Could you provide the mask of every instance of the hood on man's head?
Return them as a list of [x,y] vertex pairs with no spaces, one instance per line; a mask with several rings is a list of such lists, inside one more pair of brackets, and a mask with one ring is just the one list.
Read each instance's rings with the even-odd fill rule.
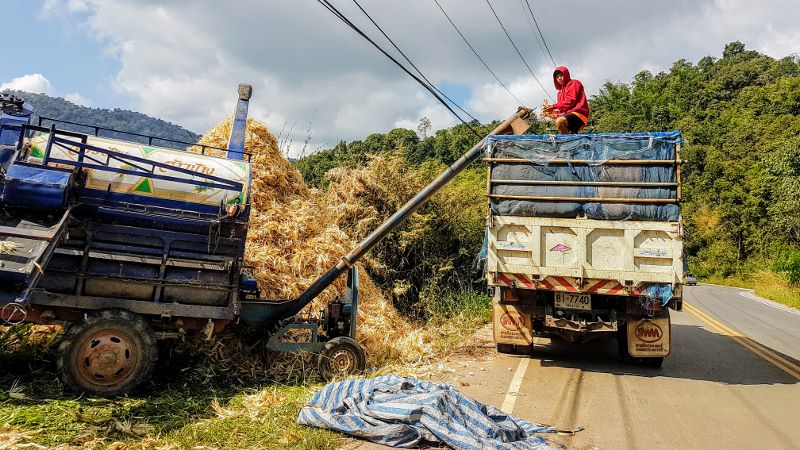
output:
[[567,67],[563,66],[558,66],[555,70],[553,74],[553,81],[556,89],[559,90],[563,87],[556,81],[556,77],[559,72],[563,74],[564,78],[564,84],[566,85],[571,79],[569,71]]

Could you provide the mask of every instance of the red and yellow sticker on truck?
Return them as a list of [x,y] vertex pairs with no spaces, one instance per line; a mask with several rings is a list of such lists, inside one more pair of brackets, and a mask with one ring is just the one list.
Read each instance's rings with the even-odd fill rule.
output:
[[619,295],[623,296],[632,295],[641,295],[644,289],[641,285],[632,287],[628,290],[626,286],[615,280],[585,279],[582,287],[579,279],[572,277],[548,276],[541,279],[535,279],[524,274],[498,272],[500,273],[490,273],[490,285],[496,285],[526,289],[541,289],[553,291],[570,292],[581,292],[611,295]]

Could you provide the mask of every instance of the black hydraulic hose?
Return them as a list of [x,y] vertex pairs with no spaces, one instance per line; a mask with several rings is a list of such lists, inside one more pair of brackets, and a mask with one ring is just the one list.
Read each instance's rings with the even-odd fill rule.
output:
[[[298,313],[341,275],[351,267],[389,233],[393,230],[406,218],[423,204],[454,177],[481,156],[485,139],[482,139],[409,201],[353,249],[334,266],[318,279],[299,296],[285,312],[283,317],[288,318]],[[532,110],[521,107],[518,111],[493,130],[489,135],[504,134],[512,127],[512,123],[525,119],[531,114]]]

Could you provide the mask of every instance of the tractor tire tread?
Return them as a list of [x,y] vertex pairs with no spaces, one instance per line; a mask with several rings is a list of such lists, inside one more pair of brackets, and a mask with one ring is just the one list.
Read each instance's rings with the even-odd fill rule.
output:
[[[85,314],[83,321],[72,324],[61,339],[56,352],[56,367],[61,383],[69,390],[80,393],[85,392],[108,397],[115,397],[124,395],[140,385],[144,381],[150,378],[158,361],[158,348],[156,339],[152,329],[141,317],[129,311],[120,309],[108,309]],[[141,358],[143,364],[133,380],[123,386],[91,392],[84,386],[70,373],[68,361],[71,355],[71,350],[82,334],[103,321],[115,323],[124,328],[128,328],[142,341]]]

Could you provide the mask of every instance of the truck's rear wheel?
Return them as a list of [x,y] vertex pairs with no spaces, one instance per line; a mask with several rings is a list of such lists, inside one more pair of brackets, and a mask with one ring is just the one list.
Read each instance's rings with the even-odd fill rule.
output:
[[531,345],[507,344],[503,344],[497,343],[496,348],[499,353],[518,355],[531,355],[533,348]]
[[618,353],[621,361],[628,363],[634,362],[639,363],[647,367],[658,368],[662,366],[665,357],[649,357],[645,358],[641,357],[634,357],[629,354],[628,345],[627,323],[618,329],[617,335]]
[[618,347],[618,353],[619,357],[622,362],[630,362],[632,358],[629,353],[628,348],[628,342],[627,323],[623,323],[618,329],[616,338]]
[[66,388],[79,392],[85,392],[110,397],[123,395],[151,376],[158,357],[158,353],[155,336],[149,325],[133,313],[123,310],[104,310],[86,316],[85,320],[70,327],[58,347],[57,364],[59,375]]
[[644,366],[654,368],[659,368],[663,365],[664,357],[651,357],[649,358],[639,358]]
[[329,381],[338,378],[343,378],[364,371],[366,367],[366,356],[362,347],[355,341],[348,337],[338,337],[326,342],[325,347],[320,353],[318,363],[320,372],[324,379]]

